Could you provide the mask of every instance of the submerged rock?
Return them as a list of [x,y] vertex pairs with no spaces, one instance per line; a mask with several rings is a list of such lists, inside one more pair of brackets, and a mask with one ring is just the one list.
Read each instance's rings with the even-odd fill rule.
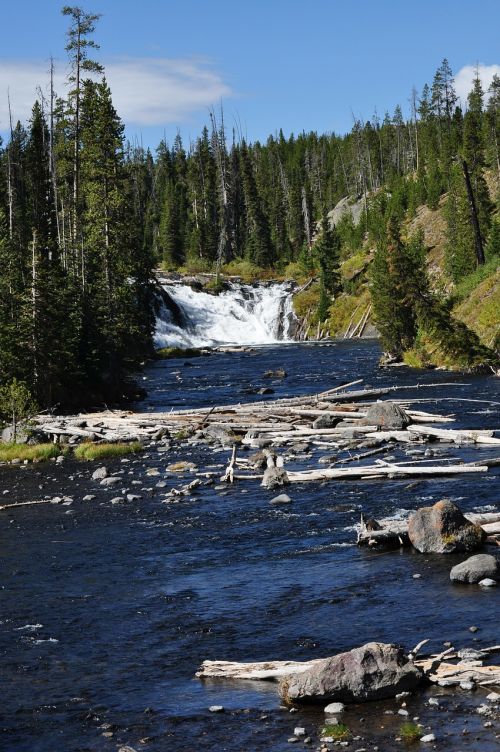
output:
[[476,550],[481,547],[487,535],[482,528],[466,519],[459,508],[448,499],[444,499],[429,507],[424,507],[418,510],[409,518],[408,533],[410,541],[416,549],[422,553],[438,553],[467,552]]
[[283,700],[289,703],[360,702],[390,698],[403,691],[412,691],[425,679],[423,673],[407,656],[402,648],[396,645],[373,642],[352,650],[318,662],[308,670],[284,678],[280,685],[280,694]]
[[498,578],[500,570],[500,566],[498,560],[494,556],[487,554],[478,554],[468,558],[467,560],[453,567],[450,572],[450,579],[455,582],[476,584],[487,578],[494,580]]
[[377,426],[386,430],[404,430],[410,424],[411,420],[405,411],[401,407],[390,401],[385,401],[381,402],[377,402],[369,406],[366,412],[366,416],[359,422],[363,425],[372,425]]

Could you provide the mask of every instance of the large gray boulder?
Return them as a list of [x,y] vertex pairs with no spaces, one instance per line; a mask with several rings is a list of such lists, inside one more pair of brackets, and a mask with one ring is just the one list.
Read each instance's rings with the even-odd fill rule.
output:
[[390,401],[385,401],[381,402],[377,402],[369,406],[366,412],[366,416],[362,419],[361,424],[368,425],[377,426],[385,430],[404,430],[410,424],[411,420],[405,411],[401,407]]
[[466,519],[459,508],[448,499],[443,499],[432,506],[420,508],[409,518],[408,533],[410,541],[415,548],[422,553],[437,553],[470,552],[480,549],[487,535],[482,528]]
[[495,556],[487,554],[478,554],[468,558],[468,559],[452,568],[450,572],[450,579],[455,582],[475,584],[480,583],[481,580],[486,579],[496,580],[500,578],[500,567],[499,562]]
[[372,642],[353,650],[319,661],[310,669],[284,678],[280,684],[280,695],[286,703],[328,703],[332,702],[353,703],[390,698],[401,692],[413,690],[424,680],[423,672],[407,657],[402,647],[391,644]]

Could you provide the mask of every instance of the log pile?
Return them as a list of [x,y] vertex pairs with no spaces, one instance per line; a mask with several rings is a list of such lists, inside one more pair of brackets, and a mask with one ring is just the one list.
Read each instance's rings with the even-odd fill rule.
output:
[[[416,666],[422,669],[429,682],[444,686],[456,686],[465,681],[472,682],[476,685],[486,687],[494,685],[500,686],[500,666],[491,662],[494,654],[500,652],[500,645],[475,650],[473,656],[467,658],[466,651],[457,651],[452,647],[439,654],[434,654],[414,661]],[[274,661],[247,663],[205,660],[195,675],[201,679],[208,679],[280,681],[283,677],[303,672],[322,662],[323,658],[303,662],[283,661]],[[429,640],[424,640],[409,653],[409,658],[414,659],[419,650]]]
[[[220,438],[224,447],[239,444],[258,449],[282,447],[291,450],[304,445],[335,450],[344,454],[324,469],[288,471],[288,482],[322,481],[347,479],[410,478],[486,472],[498,459],[465,464],[458,460],[414,460],[399,462],[377,459],[371,464],[366,464],[367,457],[401,446],[405,448],[432,443],[463,445],[473,445],[477,448],[500,447],[500,439],[493,430],[453,428],[454,415],[433,413],[413,408],[417,400],[405,399],[400,393],[418,386],[379,388],[357,388],[362,380],[357,380],[321,393],[297,397],[166,412],[147,413],[113,410],[62,417],[40,415],[35,418],[36,430],[56,442],[65,441],[72,443],[83,441],[107,442],[130,441],[155,442],[165,437],[186,439],[189,435],[199,439]],[[409,425],[395,429],[367,423],[370,408],[395,393],[391,403],[404,411]],[[234,451],[224,480],[231,482],[247,477],[248,463]],[[423,385],[419,388],[454,387],[455,383]],[[317,421],[325,422],[329,427],[318,427]]]

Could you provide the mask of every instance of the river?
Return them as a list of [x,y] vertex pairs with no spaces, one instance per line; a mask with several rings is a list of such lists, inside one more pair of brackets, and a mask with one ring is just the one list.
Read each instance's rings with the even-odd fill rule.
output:
[[[167,463],[186,458],[200,466],[225,466],[229,452],[185,444],[165,454],[152,447],[141,456],[105,463],[113,473],[123,473],[123,485],[142,498],[120,504],[109,503],[116,491],[102,489],[90,476],[95,466],[74,463],[0,468],[0,493],[8,502],[67,495],[63,502],[0,512],[0,641],[2,685],[0,749],[6,752],[113,752],[126,745],[139,752],[190,752],[194,750],[285,751],[296,726],[304,726],[316,750],[323,717],[321,710],[307,709],[292,713],[281,707],[275,685],[255,682],[201,682],[193,677],[202,659],[255,660],[323,657],[373,640],[400,642],[409,649],[425,637],[436,651],[448,640],[460,647],[498,644],[498,591],[451,585],[448,571],[461,557],[373,552],[356,548],[354,527],[362,510],[376,517],[398,516],[447,496],[467,511],[500,509],[500,468],[476,476],[423,480],[419,482],[381,480],[295,485],[289,491],[293,503],[282,509],[268,504],[273,494],[260,488],[257,481],[240,482],[233,487],[202,486],[197,494],[176,504],[164,503],[165,493],[180,480],[165,471]],[[498,381],[491,377],[377,368],[378,346],[373,340],[317,345],[274,345],[245,353],[218,354],[185,361],[159,361],[146,370],[143,381],[149,395],[140,409],[155,410],[264,398],[250,392],[257,386],[271,385],[277,396],[291,396],[324,389],[361,377],[370,385],[456,384],[405,391],[405,397],[439,400],[421,403],[420,408],[457,414],[457,426],[498,428]],[[475,711],[486,693],[454,692],[434,687],[407,699],[409,718],[416,717],[438,737],[439,750],[498,750],[495,732]],[[345,721],[356,738],[348,748],[384,751],[403,748],[395,739],[403,718],[397,712],[402,703],[393,700],[348,708]],[[489,449],[445,448],[446,455],[472,459],[494,455]],[[288,377],[271,384],[262,373],[280,366]],[[324,451],[315,449],[311,456],[297,457],[296,466],[314,465]],[[440,697],[440,706],[428,706],[428,697]],[[211,705],[223,705],[224,713],[210,713]],[[90,492],[95,500],[81,501]]]

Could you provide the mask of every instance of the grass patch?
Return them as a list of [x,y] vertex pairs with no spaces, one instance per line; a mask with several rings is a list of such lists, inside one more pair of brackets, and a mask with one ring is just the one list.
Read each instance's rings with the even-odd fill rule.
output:
[[[453,309],[453,314],[473,330],[488,347],[500,347],[499,319],[500,301],[500,270],[490,271],[490,274],[483,278],[466,299]],[[455,292],[454,299],[457,295],[457,290],[461,296],[468,287],[472,278],[479,278],[490,262],[464,280]],[[498,266],[499,261],[497,256],[496,262]]]
[[495,274],[500,266],[500,256],[494,256],[484,264],[480,266],[472,273],[468,275],[457,284],[452,294],[453,303],[457,304],[463,301],[483,282],[489,277]]
[[120,457],[125,455],[142,451],[143,447],[139,442],[127,443],[108,443],[96,444],[92,442],[86,442],[77,446],[74,451],[74,455],[77,459],[84,460],[99,460],[107,458]]
[[155,356],[159,359],[188,358],[198,357],[206,354],[202,350],[195,348],[186,348],[186,349],[178,347],[164,347],[166,348],[161,348],[155,351]]
[[414,743],[420,740],[423,734],[421,728],[417,724],[410,722],[406,722],[401,725],[400,731],[400,735],[404,742],[409,743]]
[[9,462],[13,460],[45,461],[58,456],[61,454],[61,449],[57,444],[47,443],[33,445],[21,444],[11,443],[0,444],[0,462]]
[[207,282],[204,287],[204,290],[217,294],[225,291],[228,287],[224,280],[219,277],[214,277]]
[[342,723],[337,724],[328,724],[323,727],[321,734],[321,736],[330,737],[336,741],[340,741],[345,740],[349,737],[351,732],[347,726]]

